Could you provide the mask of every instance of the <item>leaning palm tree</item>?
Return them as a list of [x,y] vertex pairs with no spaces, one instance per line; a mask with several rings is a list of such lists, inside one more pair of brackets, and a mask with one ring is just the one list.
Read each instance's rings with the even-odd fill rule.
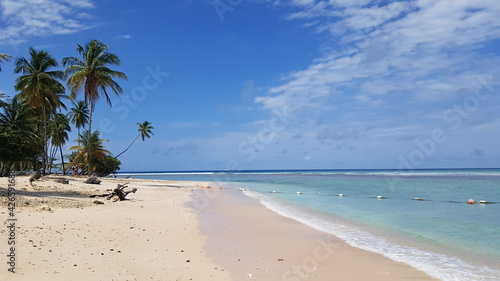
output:
[[73,102],[73,106],[70,110],[69,114],[70,120],[76,127],[78,132],[77,131],[79,137],[80,134],[80,128],[84,128],[89,122],[89,110],[87,104],[83,101]]
[[61,71],[50,70],[51,68],[59,66],[57,62],[47,51],[38,51],[33,48],[29,48],[30,60],[23,57],[16,59],[16,66],[13,73],[21,73],[22,75],[16,79],[15,90],[20,91],[19,96],[21,99],[27,101],[30,107],[34,108],[38,116],[43,118],[44,151],[43,154],[43,173],[45,173],[47,162],[47,117],[56,112],[56,108],[65,107],[61,100],[66,97],[64,94],[65,90],[63,85],[57,79],[64,79],[64,73]]
[[[104,148],[103,143],[105,141],[109,141],[106,139],[100,139],[100,135],[99,131],[95,131],[91,134],[84,130],[84,132],[79,135],[79,139],[76,140],[79,145],[71,147],[70,150],[75,150],[76,154],[72,161],[69,165],[77,166],[81,163],[87,163],[98,159],[103,160],[105,159],[106,155],[111,155],[111,152],[110,152]],[[94,158],[95,160],[89,160]],[[87,152],[90,151],[90,154]]]
[[62,171],[65,176],[65,171],[64,158],[62,148],[66,143],[69,139],[68,134],[71,130],[70,122],[67,116],[61,113],[57,113],[51,123],[51,143],[53,147],[53,151],[51,154],[51,159],[55,158],[56,151],[58,148],[60,153],[62,164]]
[[[120,61],[117,55],[108,52],[108,46],[95,39],[84,45],[85,46],[77,45],[77,52],[81,55],[82,59],[75,57],[67,57],[63,59],[63,63],[66,67],[66,74],[70,76],[67,83],[71,88],[71,92],[70,97],[74,99],[79,91],[83,89],[85,102],[89,105],[89,124],[87,132],[89,133],[88,140],[92,131],[92,115],[95,107],[95,103],[99,100],[101,94],[104,94],[109,105],[111,106],[111,101],[108,95],[108,88],[117,95],[121,94],[123,90],[113,78],[117,78],[128,79],[124,73],[110,69],[107,65],[119,65]],[[88,153],[88,175],[92,174],[91,160],[92,156],[89,149]],[[90,149],[90,144],[87,148]]]
[[139,137],[142,137],[142,140],[145,141],[145,138],[149,138],[151,137],[150,134],[153,135],[154,135],[152,132],[153,127],[152,127],[150,122],[146,121],[142,122],[144,123],[138,123],[136,124],[140,126],[139,127],[138,131],[139,133],[129,146],[123,151],[116,156],[115,158],[117,158],[128,150],[134,143]]

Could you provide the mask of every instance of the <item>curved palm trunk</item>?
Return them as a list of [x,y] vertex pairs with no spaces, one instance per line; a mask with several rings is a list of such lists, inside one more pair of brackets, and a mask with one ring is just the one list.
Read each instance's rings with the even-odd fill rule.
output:
[[120,153],[116,156],[113,158],[117,158],[128,150],[135,142],[141,134],[139,133],[138,135],[132,142],[124,151]]

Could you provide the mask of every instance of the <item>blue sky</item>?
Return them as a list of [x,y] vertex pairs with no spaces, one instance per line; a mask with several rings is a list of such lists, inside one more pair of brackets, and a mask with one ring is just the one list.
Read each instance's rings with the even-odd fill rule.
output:
[[[496,0],[420,0],[416,1],[352,0],[321,1],[313,0],[284,1],[280,0],[157,1],[25,0],[0,0],[0,51],[16,57],[26,56],[29,46],[48,51],[57,59],[76,55],[75,46],[96,38],[111,46],[110,50],[121,58],[122,64],[115,68],[128,74],[128,81],[120,81],[125,94],[112,97],[113,108],[102,99],[95,110],[93,127],[100,130],[109,150],[117,155],[136,137],[138,122],[151,121],[154,127],[154,136],[144,142],[139,141],[121,157],[122,171],[240,169],[314,169],[382,168],[405,169],[462,167],[500,167],[500,109],[500,71],[500,7]],[[13,62],[3,64],[0,74],[0,92],[13,96]],[[75,129],[70,139],[77,137]]]

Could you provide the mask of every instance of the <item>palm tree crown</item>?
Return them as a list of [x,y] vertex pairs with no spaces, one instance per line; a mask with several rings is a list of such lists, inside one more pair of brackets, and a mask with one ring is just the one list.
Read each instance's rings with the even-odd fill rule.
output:
[[47,117],[55,113],[57,109],[61,107],[66,108],[61,99],[66,98],[64,86],[57,80],[65,77],[63,71],[53,71],[49,69],[58,66],[58,62],[45,51],[38,51],[29,47],[30,60],[23,57],[16,59],[16,66],[13,73],[21,73],[22,75],[16,79],[15,90],[20,91],[19,96],[21,99],[28,102],[29,106],[35,109],[38,115],[43,117],[44,138],[43,165],[43,173],[45,173],[48,155],[47,150]]
[[0,112],[0,126],[4,129],[10,134],[21,134],[25,141],[28,141],[39,138],[36,134],[36,128],[37,120],[34,115],[32,108],[30,108],[26,102],[21,102],[16,95],[9,104],[8,102],[4,107],[3,112]]
[[150,125],[152,125],[149,121],[145,121],[142,123],[137,123],[138,126],[139,124],[139,128],[138,130],[140,134],[143,141],[146,139],[144,138],[148,138],[152,137],[149,134],[154,135],[152,132],[153,126]]
[[69,114],[70,120],[75,125],[78,130],[78,136],[80,128],[83,128],[88,124],[89,120],[89,110],[87,104],[83,100],[81,101],[75,102],[74,101],[73,106],[70,110]]
[[76,141],[80,144],[79,145],[71,147],[70,150],[75,150],[76,154],[71,165],[78,165],[82,163],[88,163],[89,159],[88,149],[90,149],[91,153],[90,155],[91,159],[99,159],[104,160],[106,156],[112,154],[110,151],[106,150],[103,144],[104,141],[109,141],[106,139],[100,139],[100,135],[99,131],[95,131],[91,134],[89,134],[86,129],[79,137]]
[[92,40],[84,46],[77,44],[77,51],[82,56],[82,60],[76,57],[67,57],[62,60],[64,66],[67,66],[66,70],[66,74],[71,75],[68,80],[68,84],[71,88],[70,98],[75,98],[79,91],[83,88],[85,101],[90,107],[92,111],[100,97],[100,93],[104,94],[109,105],[111,105],[111,100],[107,92],[108,87],[117,95],[123,92],[122,88],[112,78],[118,78],[127,79],[127,76],[121,72],[112,70],[106,65],[119,65],[120,61],[117,55],[108,52],[108,46],[97,40]]
[[60,99],[65,98],[64,92],[65,92],[64,86],[57,79],[64,79],[64,73],[61,71],[49,71],[50,68],[59,66],[58,65],[57,61],[44,51],[38,51],[33,48],[29,48],[30,61],[23,57],[17,58],[14,73],[22,73],[22,75],[16,79],[15,90],[20,92],[20,98],[27,100],[30,106],[37,109],[45,108],[53,111],[57,108],[61,107],[65,107]]
[[[25,102],[19,100],[17,95],[12,100],[7,103],[0,110],[0,175],[5,175],[6,169],[10,170],[16,163],[21,164],[26,161],[34,161],[43,146],[43,140],[37,135],[37,130],[40,120],[36,116],[34,110]],[[33,167],[37,166],[34,162]]]

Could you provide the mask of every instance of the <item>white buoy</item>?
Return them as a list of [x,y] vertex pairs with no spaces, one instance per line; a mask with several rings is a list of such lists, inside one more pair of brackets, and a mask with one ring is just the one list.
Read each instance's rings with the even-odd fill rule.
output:
[[484,204],[486,204],[488,202],[484,200],[480,200],[479,203]]
[[418,197],[415,197],[414,200],[419,201],[423,200],[422,199]]
[[276,191],[272,191],[272,193],[276,193]]
[[344,194],[340,194],[337,196],[342,197],[344,196]]
[[375,198],[379,199],[383,199],[385,197],[381,196],[378,196]]
[[301,192],[297,192],[297,194],[303,194]]

